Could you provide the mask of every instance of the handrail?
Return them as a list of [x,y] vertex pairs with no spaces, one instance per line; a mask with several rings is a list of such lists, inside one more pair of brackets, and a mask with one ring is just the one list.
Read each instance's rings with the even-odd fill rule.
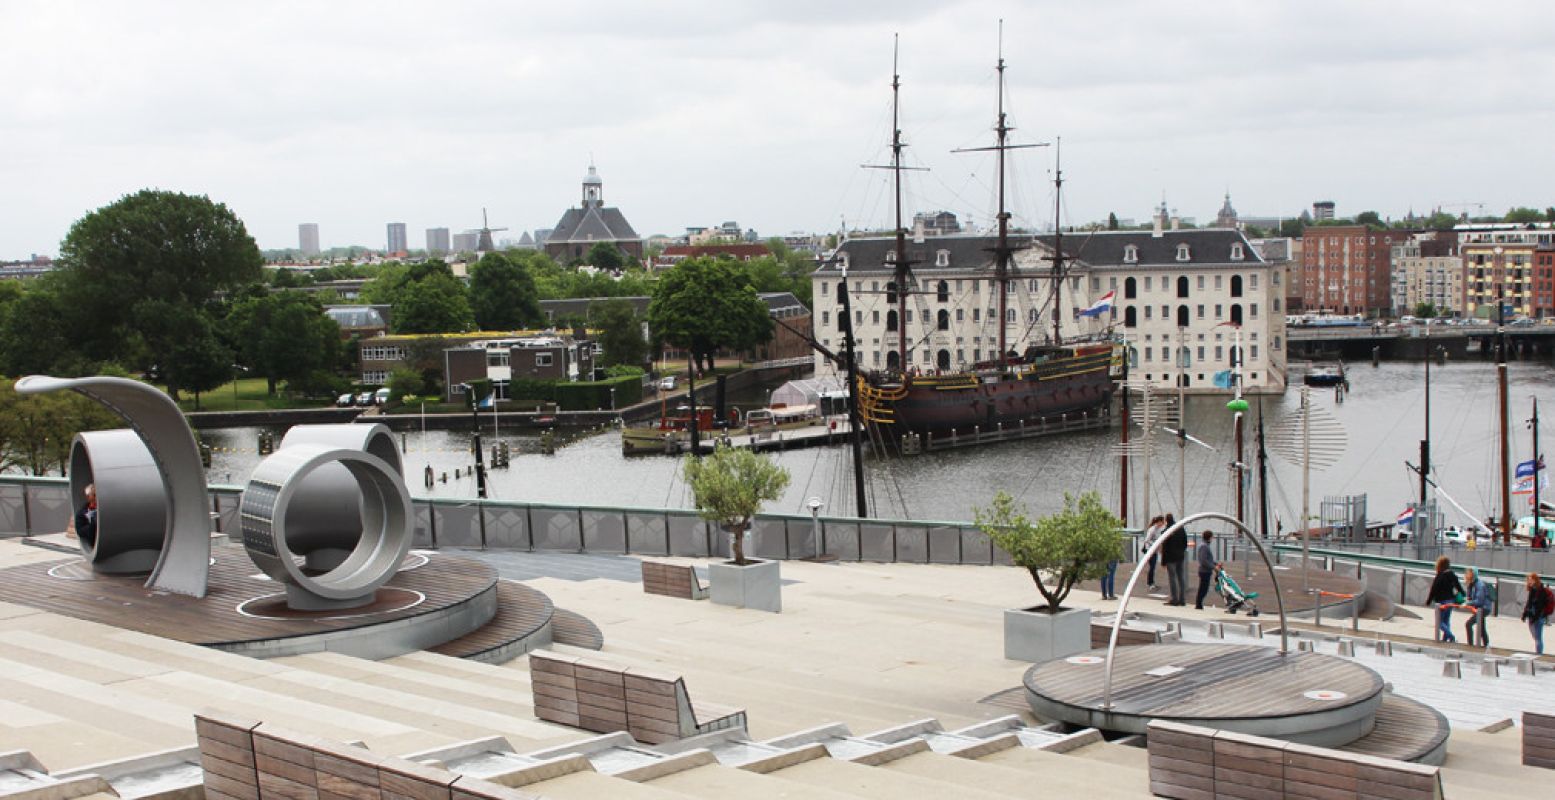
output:
[[[1323,548],[1313,548],[1308,551],[1309,555],[1349,560],[1365,563],[1374,563],[1386,566],[1397,566],[1403,568],[1414,568],[1434,574],[1435,568],[1434,561],[1428,561],[1376,554]],[[1499,578],[1524,579],[1527,572],[1480,566],[1469,564],[1461,564],[1453,568],[1473,567],[1479,574]],[[1298,546],[1277,543],[1272,546],[1278,552],[1300,553]]]
[[1276,570],[1266,551],[1250,528],[1232,516],[1217,512],[1201,512],[1189,516],[1162,532],[1139,558],[1126,586],[1110,632],[1105,664],[1103,697],[1101,708],[1108,711],[1111,707],[1111,688],[1115,653],[1118,637],[1128,604],[1141,573],[1169,536],[1187,527],[1190,523],[1205,519],[1217,520],[1231,524],[1256,547],[1265,564],[1274,585],[1274,593],[1277,604],[1280,624],[1280,655],[1288,653],[1288,627],[1285,608]]

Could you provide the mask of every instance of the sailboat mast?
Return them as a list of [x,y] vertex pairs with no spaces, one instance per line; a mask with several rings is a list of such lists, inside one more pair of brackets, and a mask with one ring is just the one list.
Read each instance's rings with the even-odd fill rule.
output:
[[998,307],[998,334],[999,353],[998,362],[1001,369],[1005,366],[1007,358],[1007,312],[1009,289],[1009,265],[1011,253],[1008,242],[1008,224],[1010,215],[1006,207],[1006,176],[1005,153],[1009,129],[1004,108],[1005,64],[1002,54],[1002,24],[1001,20],[999,39],[999,53],[996,70],[997,74],[997,95],[996,152],[998,183],[998,212],[997,216],[998,240],[996,247],[996,283],[999,300]]
[[1533,397],[1532,402],[1532,416],[1530,422],[1530,426],[1532,433],[1532,459],[1533,463],[1532,484],[1533,523],[1531,530],[1531,536],[1538,536],[1542,531],[1541,523],[1540,494],[1540,472],[1544,469],[1539,446],[1539,419],[1537,397]]
[[898,367],[906,373],[908,328],[907,324],[908,270],[908,262],[906,248],[906,232],[903,223],[902,174],[902,152],[904,147],[899,120],[899,106],[898,39],[893,38],[892,123],[893,131],[892,146],[892,168],[894,187],[895,215],[895,279],[897,300],[898,340]]
[[1062,344],[1060,327],[1061,321],[1061,298],[1063,275],[1063,262],[1064,254],[1062,242],[1061,217],[1061,191],[1062,187],[1061,150],[1061,139],[1055,139],[1055,180],[1054,249],[1052,277],[1053,344]]
[[1511,479],[1510,446],[1508,423],[1507,341],[1505,333],[1505,317],[1506,303],[1498,303],[1500,322],[1498,329],[1498,342],[1499,346],[1497,370],[1499,405],[1501,475],[1501,521],[1502,541],[1504,545],[1510,545],[1511,537],[1511,524],[1510,491]]

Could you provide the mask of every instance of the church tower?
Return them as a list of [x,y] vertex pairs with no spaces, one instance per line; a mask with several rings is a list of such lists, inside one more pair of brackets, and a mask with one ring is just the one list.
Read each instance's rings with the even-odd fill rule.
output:
[[597,174],[595,166],[591,164],[588,168],[588,173],[582,182],[582,205],[584,209],[602,207],[602,181]]
[[1237,213],[1230,201],[1229,192],[1227,192],[1224,197],[1223,205],[1217,213],[1215,228],[1224,228],[1235,229],[1239,227]]

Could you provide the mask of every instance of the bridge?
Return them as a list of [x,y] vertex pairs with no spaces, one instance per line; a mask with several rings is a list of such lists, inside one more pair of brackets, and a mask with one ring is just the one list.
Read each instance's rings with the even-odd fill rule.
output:
[[[1372,358],[1374,353],[1381,359],[1423,358],[1430,349],[1452,357],[1464,357],[1472,353],[1487,359],[1493,355],[1497,333],[1496,327],[1481,325],[1459,326],[1424,326],[1381,325],[1346,327],[1287,327],[1287,340],[1291,356],[1297,358],[1343,358],[1347,360],[1363,360]],[[1511,358],[1555,361],[1555,324],[1505,327]]]

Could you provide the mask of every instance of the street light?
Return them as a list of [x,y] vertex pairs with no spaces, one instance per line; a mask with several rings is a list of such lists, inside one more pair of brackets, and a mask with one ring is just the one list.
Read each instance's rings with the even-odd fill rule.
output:
[[616,387],[612,386],[609,388],[610,398],[610,407],[613,412],[616,407],[615,403]]
[[815,546],[815,556],[818,560],[823,554],[823,552],[818,515],[819,511],[824,505],[823,501],[817,496],[812,496],[808,500],[806,504],[812,516],[812,536]]
[[234,398],[234,409],[235,411],[238,400],[238,381],[242,374],[248,373],[248,368],[241,365],[233,364],[231,368],[235,371],[232,383]]

